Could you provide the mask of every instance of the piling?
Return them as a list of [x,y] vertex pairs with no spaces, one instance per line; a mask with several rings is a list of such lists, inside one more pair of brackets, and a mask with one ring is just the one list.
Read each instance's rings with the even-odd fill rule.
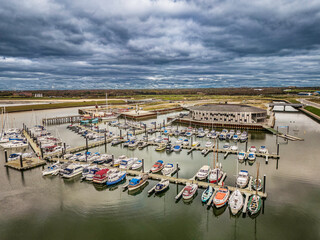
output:
[[22,154],[20,156],[20,167],[23,168],[23,165]]
[[142,159],[142,173],[144,173],[144,159]]
[[122,139],[122,130],[120,128],[120,139]]
[[127,140],[129,140],[129,134],[127,130]]
[[5,157],[5,161],[7,164],[8,160],[7,150],[4,151]]
[[277,143],[277,154],[279,157],[279,143]]
[[264,175],[263,180],[263,193],[265,193],[266,189],[266,175]]
[[176,171],[176,177],[179,178],[178,175],[179,169],[178,162],[176,165],[176,169],[177,173]]
[[114,166],[114,155],[112,153],[112,166]]
[[66,152],[66,143],[64,141],[64,150],[63,154],[67,153]]
[[248,150],[248,139],[246,142],[245,152],[249,151]]
[[86,152],[88,152],[88,137],[86,135]]
[[44,156],[43,149],[43,148],[40,148],[41,158],[42,160]]

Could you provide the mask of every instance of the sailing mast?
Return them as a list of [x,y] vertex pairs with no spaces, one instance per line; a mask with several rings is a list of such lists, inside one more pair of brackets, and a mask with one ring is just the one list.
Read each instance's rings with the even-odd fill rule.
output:
[[257,162],[257,172],[256,185],[256,194],[257,196],[258,188],[258,184],[259,180],[258,182],[259,170],[259,166],[260,164],[261,163]]

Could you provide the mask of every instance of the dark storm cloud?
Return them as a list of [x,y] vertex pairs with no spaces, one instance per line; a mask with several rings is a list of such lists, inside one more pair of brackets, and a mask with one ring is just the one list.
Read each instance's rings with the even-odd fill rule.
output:
[[165,0],[161,1],[147,0],[114,1],[96,0],[90,1],[48,0],[10,1],[0,0],[0,89],[43,89],[106,88],[158,88],[252,86],[320,85],[319,55],[320,51],[320,1],[273,1],[269,0],[255,1],[175,1]]

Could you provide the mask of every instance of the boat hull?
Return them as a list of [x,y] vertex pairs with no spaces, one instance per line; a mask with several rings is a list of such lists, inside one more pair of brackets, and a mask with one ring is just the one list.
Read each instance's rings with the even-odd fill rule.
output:
[[108,186],[116,184],[124,180],[126,176],[126,174],[122,174],[124,175],[120,176],[120,178],[116,180],[112,181],[109,182],[108,180],[106,183]]

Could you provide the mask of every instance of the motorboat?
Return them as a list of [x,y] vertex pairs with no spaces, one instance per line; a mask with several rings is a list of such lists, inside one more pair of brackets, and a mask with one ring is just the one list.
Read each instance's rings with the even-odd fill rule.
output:
[[162,151],[166,149],[166,144],[162,143],[160,144],[159,144],[157,148],[154,150],[158,151]]
[[255,194],[253,195],[251,195],[248,201],[248,210],[251,215],[255,215],[256,214],[260,211],[262,203],[261,197],[259,195]]
[[137,160],[132,164],[131,169],[134,170],[140,169],[143,165],[142,160]]
[[254,152],[249,152],[248,157],[247,158],[249,162],[254,162],[256,158],[256,156]]
[[163,140],[162,136],[157,136],[154,141],[156,143],[161,143]]
[[122,171],[118,169],[115,169],[115,171],[112,171],[109,175],[108,173],[108,178],[106,183],[108,186],[116,184],[120,182],[126,178],[126,171]]
[[244,142],[248,140],[248,136],[246,132],[243,132],[240,136],[239,140],[241,141],[239,142]]
[[208,148],[212,148],[213,147],[213,143],[211,142],[206,142],[205,147]]
[[229,149],[232,151],[238,151],[238,146],[236,145],[232,145],[232,147],[231,145]]
[[244,151],[240,151],[238,154],[238,158],[239,162],[244,162],[246,158],[246,153]]
[[202,166],[199,170],[196,175],[196,178],[199,180],[205,180],[208,176],[210,172],[211,168],[209,167],[211,166],[206,165]]
[[213,188],[211,187],[213,186],[208,186],[204,192],[202,193],[201,200],[204,204],[205,203],[210,199],[214,192]]
[[175,142],[176,145],[180,145],[185,141],[181,138],[180,138]]
[[192,132],[188,131],[188,133],[187,131],[185,135],[188,137],[190,137],[194,134]]
[[225,150],[229,150],[230,149],[230,145],[227,143],[223,145],[223,149]]
[[95,165],[91,166],[88,166],[84,168],[83,169],[82,174],[82,178],[83,180],[92,181],[94,176],[100,169],[101,168],[99,168]]
[[33,154],[31,153],[12,153],[14,154],[10,154],[8,158],[8,161],[18,160],[20,157],[21,155],[23,159],[26,158],[31,158]]
[[196,141],[192,143],[192,147],[199,147],[200,145],[200,143]]
[[184,139],[183,142],[184,147],[185,146],[189,146],[189,140],[188,139]]
[[252,182],[252,186],[251,184],[252,188],[253,189],[259,191],[263,190],[262,189],[262,182],[260,178],[258,179],[254,179]]
[[261,146],[259,149],[259,153],[262,153],[267,154],[268,152],[268,148],[267,150],[266,146]]
[[126,159],[122,159],[120,163],[120,167],[118,168],[123,169],[130,169],[134,163],[134,162],[138,160],[137,158],[128,158]]
[[131,141],[128,146],[129,149],[133,149],[137,148],[139,141]]
[[224,206],[228,201],[228,200],[230,193],[228,188],[226,187],[220,187],[217,191],[217,192],[214,197],[213,200],[213,204],[217,207],[215,208],[220,208]]
[[227,133],[226,138],[228,140],[233,139],[234,133],[234,132],[229,131],[231,132]]
[[198,185],[196,184],[188,184],[184,187],[183,191],[182,196],[184,200],[188,200],[192,198],[196,192],[198,188]]
[[202,138],[205,137],[206,133],[203,131],[199,131],[201,132],[198,132],[197,136],[198,138]]
[[229,202],[229,207],[230,209],[232,214],[235,215],[241,210],[244,204],[244,198],[239,189],[237,189],[230,195]]
[[107,168],[103,169],[102,169],[95,173],[95,174],[92,181],[94,182],[92,183],[102,184],[106,183],[107,179],[108,179],[108,175],[109,169]]
[[249,175],[248,171],[244,170],[240,170],[240,171],[237,178],[236,182],[239,187],[242,188],[246,187],[248,185],[249,179]]
[[208,179],[210,183],[219,183],[224,174],[224,173],[221,168],[222,167],[217,167],[212,170],[211,170],[209,174]]
[[178,152],[182,150],[181,145],[176,145],[173,147],[173,151]]
[[124,155],[119,156],[116,160],[115,158],[113,161],[113,167],[117,167],[121,165],[120,164],[122,160],[128,158]]
[[211,136],[212,139],[215,139],[219,136],[218,133],[212,133]]
[[147,181],[148,177],[148,174],[144,174],[142,175],[141,175],[137,177],[133,178],[129,181],[128,190],[129,191],[135,190],[139,188],[144,185]]
[[10,142],[0,144],[1,147],[5,149],[14,148],[21,148],[28,147],[28,145],[27,141],[22,141],[15,140],[11,141],[8,141]]
[[164,168],[164,164],[162,160],[158,160],[152,167],[150,170],[152,173],[156,173],[160,171]]
[[169,182],[170,184],[169,180],[166,180],[164,179],[162,180],[158,183],[156,185],[154,191],[157,193],[165,191],[169,186]]
[[162,174],[166,176],[170,176],[176,171],[176,167],[172,164],[170,163],[166,163],[168,164],[165,164],[164,168],[161,170]]
[[79,164],[70,164],[68,167],[63,170],[62,175],[63,178],[72,178],[81,174],[82,174],[83,166]]
[[255,146],[251,146],[248,151],[251,152],[255,153],[257,150]]
[[51,175],[57,175],[59,172],[61,168],[61,164],[59,163],[55,163],[51,165],[50,165],[45,169],[42,171],[42,175],[44,176]]
[[211,133],[207,133],[206,136],[207,138],[211,138],[212,134]]
[[234,136],[233,134],[233,139],[235,142],[239,140],[239,136],[235,134]]

